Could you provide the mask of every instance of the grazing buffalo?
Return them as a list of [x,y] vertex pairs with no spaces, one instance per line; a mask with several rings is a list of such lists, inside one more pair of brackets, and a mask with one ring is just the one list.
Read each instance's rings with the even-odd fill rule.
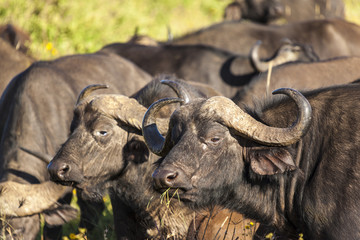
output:
[[[86,86],[95,82],[112,85],[112,93],[117,93],[129,95],[145,85],[152,77],[127,60],[113,53],[100,51],[92,54],[76,55],[67,56],[50,61],[41,61],[33,63],[30,67],[15,77],[8,85],[0,99],[0,164],[0,182],[12,181],[23,184],[38,184],[49,180],[49,175],[46,167],[48,163],[20,149],[20,147],[43,153],[53,157],[61,144],[67,139],[72,116],[72,110],[79,92]],[[34,239],[39,229],[39,214],[31,216],[11,219],[9,223],[14,231],[10,234],[16,239],[26,236],[26,239]],[[89,228],[94,227],[89,221],[96,219],[95,212],[101,209],[101,204],[96,204],[96,211],[84,210],[86,202],[80,204],[82,212],[81,226]],[[48,225],[46,224],[44,232],[46,239],[57,239],[59,233],[52,233],[56,236],[48,236]],[[51,215],[44,219],[47,224],[51,220]],[[72,191],[65,197],[67,202]],[[47,188],[41,189],[46,192]]]
[[[111,94],[88,96],[80,99],[74,110],[74,116],[71,126],[71,134],[50,163],[48,167],[52,180],[65,185],[72,185],[81,190],[88,197],[93,199],[100,198],[107,186],[113,189],[111,193],[116,202],[112,202],[116,230],[118,239],[166,239],[170,237],[183,240],[186,236],[190,239],[214,239],[214,236],[223,238],[227,235],[227,239],[244,234],[248,234],[256,228],[246,230],[245,225],[249,225],[250,220],[246,220],[240,215],[225,210],[221,211],[217,208],[212,211],[208,210],[196,214],[178,201],[176,195],[160,195],[152,189],[151,173],[156,169],[154,163],[159,159],[156,155],[149,153],[141,135],[141,122],[147,108],[153,101],[163,97],[176,97],[182,88],[190,92],[184,99],[210,96],[218,94],[206,86],[177,80],[173,77],[165,77],[169,85],[160,84],[159,77],[131,97]],[[162,132],[166,132],[168,120],[176,105],[168,109],[159,112],[163,126]],[[91,87],[84,92],[91,91]]]
[[[249,58],[249,53],[243,56],[234,54],[223,50],[203,45],[170,45],[148,46],[132,44],[125,44],[115,43],[104,47],[101,51],[109,51],[114,52],[128,59],[152,75],[163,74],[174,74],[178,77],[186,80],[208,84],[225,96],[229,97],[233,97],[237,90],[250,82],[252,78],[256,76],[260,71],[267,71],[266,67],[269,60],[265,61],[259,61],[258,51],[262,46],[260,41],[254,45]],[[276,53],[271,59],[273,66],[285,63],[291,61],[300,61],[305,62],[319,60],[310,46],[295,44],[288,41],[283,41],[281,46]],[[255,69],[251,57],[256,58],[256,62]]]
[[17,74],[21,72],[31,65],[34,61],[32,58],[17,50],[7,42],[0,38],[0,96],[3,91],[12,78]]
[[317,19],[322,18],[330,18],[335,17],[344,18],[344,4],[342,0],[308,0],[304,1],[294,0],[241,0],[237,0],[227,5],[224,11],[224,20],[231,20],[231,21],[243,19],[248,19],[256,22],[265,23],[292,22]]
[[360,56],[360,45],[358,41],[360,37],[360,26],[346,21],[342,19],[325,19],[323,20],[313,20],[302,22],[291,23],[279,26],[263,25],[246,21],[240,21],[222,22],[178,38],[173,40],[171,44],[200,44],[209,45],[227,50],[231,52],[243,55],[248,54],[252,46],[257,40],[261,40],[263,44],[260,50],[260,57],[266,59],[273,55],[276,50],[280,47],[281,39],[287,38],[296,43],[306,44],[311,45],[321,60],[342,56]]
[[297,89],[306,90],[329,86],[349,83],[360,78],[360,69],[357,67],[360,66],[360,57],[342,57],[329,60],[310,63],[290,63],[273,68],[271,72],[265,72],[256,77],[246,86],[238,91],[232,99],[237,104],[245,104],[248,106],[252,106],[254,102],[271,94],[268,94],[276,89],[283,87],[289,87]]
[[287,94],[292,100],[285,98],[276,99],[252,110],[243,110],[227,98],[218,96],[207,99],[198,99],[182,106],[172,114],[169,125],[169,129],[165,139],[157,133],[154,114],[170,101],[166,99],[153,104],[148,110],[143,123],[143,136],[150,150],[162,156],[157,168],[153,174],[154,184],[158,191],[162,192],[166,189],[169,194],[176,192],[186,205],[198,209],[216,204],[239,212],[262,223],[273,226],[291,238],[299,238],[299,234],[303,234],[303,239],[360,239],[360,174],[359,148],[360,134],[360,84],[348,84],[314,90],[303,94],[291,89],[280,89],[273,92]]
[[285,10],[284,6],[281,2],[281,0],[237,0],[229,4],[228,4],[224,11],[224,20],[229,21],[244,19],[247,19],[255,22],[264,23],[268,23],[280,18],[285,15]]

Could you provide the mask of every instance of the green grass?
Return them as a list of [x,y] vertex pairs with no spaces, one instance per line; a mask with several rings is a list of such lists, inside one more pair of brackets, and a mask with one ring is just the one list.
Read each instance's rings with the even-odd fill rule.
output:
[[346,9],[345,10],[346,18],[350,21],[355,23],[360,24],[360,1],[358,0],[344,0]]
[[[126,41],[133,35],[135,28],[139,27],[139,34],[145,34],[161,42],[167,39],[167,27],[169,26],[174,36],[179,36],[189,31],[197,29],[222,20],[223,9],[231,0],[206,0],[201,1],[185,0],[112,0],[101,1],[91,0],[86,1],[54,0],[1,0],[0,5],[0,24],[10,22],[15,24],[30,33],[32,41],[30,48],[34,56],[38,59],[49,59],[69,54],[94,52],[109,43]],[[347,19],[356,23],[360,23],[360,4],[358,0],[344,0],[346,4],[346,13]]]
[[224,7],[230,0],[211,0],[203,1],[181,0],[164,0],[160,1],[148,0],[115,0],[97,1],[93,0],[85,1],[55,0],[2,0],[0,4],[0,23],[12,22],[31,34],[32,43],[30,47],[35,57],[39,59],[46,59],[68,54],[94,52],[109,43],[126,41],[133,35],[135,28],[139,27],[139,34],[146,34],[155,39],[163,41],[167,39],[167,27],[169,26],[174,35],[179,35],[191,29],[196,29],[221,20]]

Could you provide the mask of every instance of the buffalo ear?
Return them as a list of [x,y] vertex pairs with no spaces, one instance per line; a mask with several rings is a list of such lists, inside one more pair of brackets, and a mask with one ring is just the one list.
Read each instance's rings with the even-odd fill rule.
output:
[[271,149],[251,150],[249,153],[249,157],[251,169],[256,173],[260,175],[272,175],[289,171],[292,171],[296,169],[296,166],[292,157],[290,153],[286,149],[280,148]]
[[76,218],[78,214],[78,210],[70,206],[70,205],[65,204],[53,209],[44,211],[43,213],[44,219],[47,224],[51,226],[62,225]]
[[125,145],[123,155],[126,161],[135,163],[140,164],[145,162],[148,161],[149,153],[149,151],[144,141],[134,139],[130,141]]

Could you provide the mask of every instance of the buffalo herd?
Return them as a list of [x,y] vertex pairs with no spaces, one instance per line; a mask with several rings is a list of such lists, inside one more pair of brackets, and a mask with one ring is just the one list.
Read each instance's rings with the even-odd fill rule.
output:
[[[112,237],[103,229],[104,239],[206,239],[302,239],[311,240],[360,239],[360,162],[357,158],[359,152],[360,125],[360,26],[345,20],[344,3],[340,0],[236,0],[225,7],[222,22],[161,42],[146,36],[134,35],[128,42],[107,44],[94,53],[67,55],[51,60],[38,60],[27,51],[31,42],[28,34],[11,24],[0,25],[0,239],[51,240],[63,239],[63,224],[79,217],[79,229],[86,228],[89,240],[93,230],[98,227],[105,207],[103,197],[109,195],[113,212]],[[78,209],[71,205],[72,198],[76,195]]]

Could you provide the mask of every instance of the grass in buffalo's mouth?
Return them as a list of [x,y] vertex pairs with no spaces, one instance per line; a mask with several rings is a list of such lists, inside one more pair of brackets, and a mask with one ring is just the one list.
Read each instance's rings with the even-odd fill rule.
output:
[[[161,194],[160,199],[161,199],[160,203],[162,204],[164,202],[167,206],[168,208],[169,206],[171,201],[174,197],[178,197],[177,198],[180,203],[179,189],[177,189],[173,192],[171,191],[175,189],[173,189],[169,188],[167,189]],[[171,194],[171,198],[170,196]]]

